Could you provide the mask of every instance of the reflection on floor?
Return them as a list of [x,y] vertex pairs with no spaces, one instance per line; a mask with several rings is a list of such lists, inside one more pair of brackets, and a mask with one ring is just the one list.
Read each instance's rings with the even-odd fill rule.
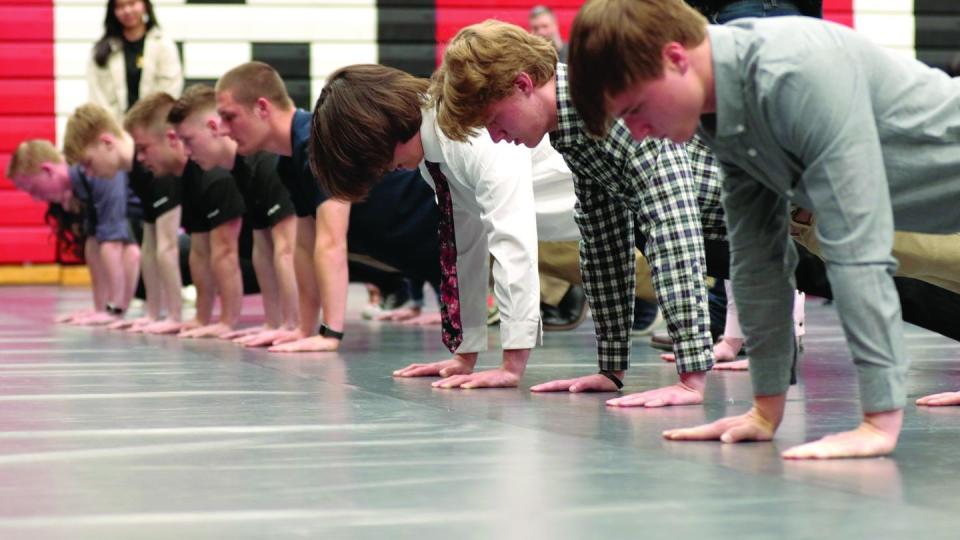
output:
[[[281,356],[210,341],[189,341],[52,325],[52,315],[83,303],[88,293],[50,288],[6,288],[0,296],[0,538],[139,538],[476,538],[480,539],[725,538],[956,538],[960,503],[960,408],[922,410],[909,406],[901,445],[892,459],[791,463],[778,459],[778,450],[855,424],[858,412],[855,380],[834,311],[815,300],[809,302],[805,358],[801,362],[801,384],[792,390],[786,421],[774,443],[728,446],[712,443],[667,443],[658,436],[661,430],[746,410],[750,399],[747,374],[712,373],[706,405],[655,410],[608,410],[603,401],[611,395],[532,395],[526,389],[535,382],[587,373],[595,368],[591,322],[572,332],[547,334],[545,346],[537,351],[519,390],[432,391],[429,380],[393,380],[390,371],[409,362],[444,358],[437,331],[361,321],[353,305],[343,353]],[[906,341],[913,360],[909,388],[911,396],[960,387],[960,345],[911,327]],[[668,384],[676,373],[638,338],[626,392]],[[480,362],[494,366],[498,357],[490,352]],[[497,349],[497,331],[492,331],[491,350]]]

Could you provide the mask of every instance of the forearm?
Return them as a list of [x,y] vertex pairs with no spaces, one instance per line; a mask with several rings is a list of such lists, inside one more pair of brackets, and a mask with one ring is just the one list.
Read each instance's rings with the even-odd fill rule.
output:
[[297,281],[299,320],[299,326],[301,333],[305,336],[311,336],[315,334],[318,324],[320,304],[316,274],[313,267],[313,259],[311,250],[302,246],[298,235],[297,246],[294,256],[294,265]]
[[156,254],[156,264],[167,310],[167,317],[174,321],[181,321],[182,315],[182,299],[181,295],[182,281],[179,263],[179,248],[177,243],[176,234],[170,241],[158,241],[158,246]]
[[299,324],[298,293],[296,275],[294,267],[294,256],[290,249],[283,251],[275,251],[273,262],[277,277],[280,302],[284,315],[284,326],[291,328]]
[[326,241],[322,239],[318,242],[317,251],[314,258],[323,316],[323,323],[334,331],[343,331],[344,325],[349,276],[347,258],[347,246],[345,242],[331,241]]
[[103,271],[103,266],[99,252],[99,246],[94,238],[90,237],[86,239],[84,246],[84,256],[91,279],[94,310],[97,312],[104,312],[107,301],[107,294],[106,277]]
[[210,267],[210,263],[209,256],[198,252],[198,251],[191,247],[189,262],[192,280],[197,292],[195,319],[202,325],[208,325],[211,321],[214,301],[216,292],[212,273]]
[[116,307],[123,307],[123,301],[125,286],[125,279],[123,259],[123,244],[117,241],[101,242],[99,248],[99,252],[103,270],[106,280],[107,287],[106,298],[107,302]]
[[239,321],[243,294],[241,273],[239,268],[238,257],[236,246],[213,246],[213,275],[221,302],[221,313],[220,322],[233,328]]

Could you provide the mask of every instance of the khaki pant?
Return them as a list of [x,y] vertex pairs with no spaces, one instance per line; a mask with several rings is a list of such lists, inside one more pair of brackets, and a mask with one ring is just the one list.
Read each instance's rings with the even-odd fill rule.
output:
[[[556,306],[571,284],[582,284],[579,263],[579,241],[564,241],[562,242],[539,242],[538,251],[541,292],[541,300],[546,304]],[[643,255],[635,248],[636,266],[636,296],[646,301],[653,303],[657,302],[651,279],[650,269]]]
[[[895,275],[921,280],[956,293],[960,293],[960,234],[943,235],[901,232],[895,232],[893,254],[899,264]],[[799,243],[816,255],[820,256],[819,247],[815,232],[813,216],[803,209],[795,209],[791,222],[791,236]]]

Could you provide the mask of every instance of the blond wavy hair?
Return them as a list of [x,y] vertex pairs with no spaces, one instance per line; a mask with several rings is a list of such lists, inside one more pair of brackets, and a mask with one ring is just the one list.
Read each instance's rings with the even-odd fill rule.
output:
[[487,121],[488,108],[512,94],[516,77],[522,72],[527,73],[538,87],[550,81],[555,75],[558,55],[554,46],[544,38],[530,34],[519,26],[495,20],[489,20],[462,28],[446,48],[441,65],[431,80],[430,94],[436,105],[438,125],[447,137],[456,141],[463,141],[477,134]]
[[122,129],[109,111],[99,105],[88,103],[77,108],[69,118],[66,127],[64,137],[64,154],[68,162],[76,163],[82,160],[82,155],[86,148],[95,143],[99,136],[105,133],[109,133],[118,137],[122,136]]
[[33,139],[21,142],[11,156],[6,172],[7,178],[14,179],[20,177],[31,176],[41,172],[43,163],[63,163],[63,157],[50,141],[42,139]]

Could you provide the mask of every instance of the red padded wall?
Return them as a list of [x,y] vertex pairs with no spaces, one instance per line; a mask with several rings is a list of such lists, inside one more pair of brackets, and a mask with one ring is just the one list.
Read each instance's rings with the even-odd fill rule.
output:
[[55,139],[54,52],[53,0],[0,0],[0,264],[31,262],[54,262],[55,250],[48,226],[42,220],[47,205],[32,200],[26,194],[15,191],[11,182],[5,176],[10,154],[19,142],[28,138],[40,138]]

